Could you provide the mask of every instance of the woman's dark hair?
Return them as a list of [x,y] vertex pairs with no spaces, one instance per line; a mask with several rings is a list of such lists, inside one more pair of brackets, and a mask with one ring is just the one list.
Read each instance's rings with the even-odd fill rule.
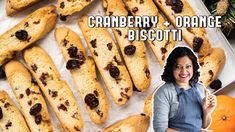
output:
[[199,67],[198,60],[193,51],[186,47],[176,47],[169,55],[167,59],[167,61],[164,67],[164,71],[162,75],[161,76],[162,80],[166,82],[175,82],[175,79],[173,75],[174,66],[176,65],[177,59],[186,56],[188,56],[191,61],[192,61],[193,67],[193,75],[191,79],[189,80],[190,86],[193,83],[197,83],[198,81],[199,75],[200,77],[200,72],[198,71]]

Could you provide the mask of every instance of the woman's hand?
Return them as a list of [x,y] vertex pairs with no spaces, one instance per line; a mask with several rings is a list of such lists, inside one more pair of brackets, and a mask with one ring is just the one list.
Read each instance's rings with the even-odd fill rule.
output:
[[202,103],[203,111],[203,128],[205,129],[209,127],[211,123],[211,112],[215,109],[216,105],[216,97],[214,95],[210,94],[208,97],[208,104],[206,104],[207,100],[206,102],[206,96],[203,100],[203,105]]
[[203,107],[203,111],[204,115],[208,115],[209,114],[215,109],[216,105],[216,96],[215,96],[211,94],[207,97],[210,98],[208,100],[208,104],[206,104],[206,97],[204,97],[202,107]]

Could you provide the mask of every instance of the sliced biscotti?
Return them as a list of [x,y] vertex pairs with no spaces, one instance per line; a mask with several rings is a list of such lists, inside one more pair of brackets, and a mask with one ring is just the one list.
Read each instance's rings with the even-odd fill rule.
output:
[[[129,28],[125,28],[114,28],[112,29],[119,46],[125,61],[127,67],[134,84],[137,89],[142,92],[147,90],[150,85],[151,79],[150,73],[149,70],[148,61],[146,57],[146,49],[143,41],[129,41],[128,38],[128,32]],[[103,0],[103,5],[106,10],[106,15],[110,15],[110,11],[112,16],[128,16],[128,12],[125,8],[125,4],[121,1],[123,0]]]
[[74,81],[77,87],[81,97],[84,102],[85,105],[91,120],[93,122],[97,124],[100,124],[106,121],[108,114],[108,102],[107,98],[103,89],[98,81],[96,74],[95,64],[92,58],[86,55],[85,50],[83,46],[80,38],[75,32],[68,28],[64,27],[61,27],[56,29],[55,33],[55,37],[58,43],[60,49],[65,59],[66,63],[66,68],[70,71]]
[[35,132],[38,131],[42,131],[53,132],[53,128],[50,119],[46,104],[44,99],[40,91],[38,86],[34,82],[29,72],[20,62],[13,60],[12,60],[5,65],[5,70],[8,82],[9,82],[20,106],[22,112],[31,131]]
[[151,117],[152,115],[153,109],[152,111],[153,107],[152,109],[153,105],[153,98],[152,100],[153,96],[153,93],[148,96],[147,97],[145,100],[144,105],[144,113],[149,116]]
[[[155,2],[162,11],[174,26],[176,25],[176,19],[175,21],[176,16],[187,16],[192,17],[197,15],[189,4],[187,0],[175,0],[177,1],[169,0],[154,0]],[[178,29],[182,29],[182,34],[185,41],[192,47],[194,51],[199,53],[200,56],[204,56],[208,55],[211,51],[211,45],[206,35],[206,32],[204,28],[194,28],[190,27],[186,28],[183,27]]]
[[140,115],[136,115],[130,116],[125,119],[119,121],[110,126],[105,129],[104,128],[104,132],[128,132],[126,131],[131,132],[147,132],[149,125],[150,118],[144,114],[138,114]]
[[30,132],[26,123],[23,117],[20,112],[17,108],[13,102],[10,98],[8,94],[4,91],[1,91],[0,89],[0,130],[2,130],[2,132]]
[[200,76],[199,81],[203,83],[205,87],[209,86],[211,82],[215,80],[220,72],[224,66],[226,58],[225,54],[223,49],[219,48],[213,48],[211,53],[207,56],[199,60],[201,68],[200,71]]
[[84,16],[79,20],[79,24],[86,41],[89,48],[97,66],[106,86],[108,89],[113,99],[116,104],[121,105],[125,104],[132,94],[133,91],[132,86],[132,82],[128,72],[125,66],[122,61],[117,48],[115,44],[108,31],[104,28],[89,28],[88,25],[88,16]]
[[59,12],[62,20],[66,20],[66,17],[69,15],[73,14],[73,13],[81,11],[81,10],[93,2],[93,0],[58,0],[57,7],[57,9]]
[[7,0],[6,5],[6,9],[5,7],[7,15],[9,16],[19,12],[39,2],[43,0]]
[[75,98],[71,90],[66,81],[60,80],[60,75],[57,69],[49,55],[41,48],[39,47],[31,47],[33,48],[26,49],[23,54],[25,60],[31,72],[37,81],[41,89],[52,107],[56,114],[62,126],[65,130],[66,131],[81,131],[84,125],[82,117],[78,106]]
[[16,51],[20,51],[27,47],[29,45],[41,38],[51,30],[52,30],[56,23],[57,14],[55,12],[54,14],[55,7],[53,6],[47,6],[37,10],[30,15],[24,19],[18,24],[0,36],[0,65],[1,65],[13,57],[13,56]]
[[[169,28],[164,26],[164,23],[165,21],[161,14],[159,12],[157,8],[152,0],[126,0],[126,3],[129,9],[134,16],[158,16],[158,22],[155,26],[151,24],[149,24],[153,26],[151,27],[146,28],[147,30],[150,29],[158,30],[159,29],[164,30],[168,30]],[[161,66],[164,66],[164,63],[169,53],[171,52],[175,45],[171,33],[168,41],[165,39],[161,41],[156,40],[152,41],[148,40],[148,42],[157,59]]]

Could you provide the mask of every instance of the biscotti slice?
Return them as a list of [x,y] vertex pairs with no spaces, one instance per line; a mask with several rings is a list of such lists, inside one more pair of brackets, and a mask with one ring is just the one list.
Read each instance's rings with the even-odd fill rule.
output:
[[59,11],[61,18],[61,20],[66,20],[66,17],[69,15],[73,14],[73,13],[81,11],[81,10],[93,2],[93,0],[58,0],[57,6],[57,10]]
[[42,131],[53,132],[53,128],[50,119],[47,107],[44,99],[40,91],[38,86],[32,80],[32,78],[29,72],[20,62],[13,60],[12,60],[5,65],[5,70],[8,82],[9,82],[20,106],[22,112],[31,131],[35,132],[40,131]]
[[1,65],[13,57],[13,56],[16,51],[20,51],[27,47],[29,45],[33,43],[41,38],[51,30],[52,30],[56,23],[57,14],[55,12],[54,14],[55,7],[51,5],[52,6],[47,6],[39,9],[35,11],[30,15],[24,19],[18,24],[0,36],[0,65]]
[[8,16],[12,15],[21,11],[43,0],[7,0],[6,5],[6,12]]
[[60,75],[57,69],[49,55],[41,48],[39,47],[33,47],[25,50],[23,55],[26,62],[31,72],[37,81],[41,89],[52,107],[56,114],[62,126],[65,130],[66,131],[81,131],[84,125],[84,123],[78,106],[75,98],[69,86],[66,81],[60,80]]
[[125,119],[119,121],[110,126],[103,130],[105,131],[102,132],[147,132],[149,125],[150,118],[144,114],[138,114],[140,115],[136,115],[130,116]]
[[8,94],[4,91],[0,91],[0,128],[2,132],[30,132],[26,123],[23,117],[20,112],[17,108],[13,102],[10,98]]
[[219,48],[213,48],[211,53],[207,56],[199,60],[201,68],[200,69],[200,76],[199,81],[203,83],[205,87],[209,86],[211,82],[215,80],[220,72],[224,66],[226,58],[225,54],[223,49]]
[[[156,24],[154,28],[154,24],[151,28],[149,27],[145,29],[149,30],[147,29],[160,30],[158,29],[165,30],[169,30],[169,28],[165,26],[164,25],[165,20],[159,12],[157,8],[152,0],[126,0],[126,3],[129,9],[134,16],[156,16],[158,17],[158,21],[157,26]],[[164,40],[161,41],[155,40],[154,41],[148,40],[148,42],[150,45],[150,46],[160,65],[163,67],[166,59],[169,53],[171,52],[175,45],[171,34],[170,33],[169,40],[164,39]],[[151,23],[150,25],[152,25]]]
[[152,109],[153,105],[153,98],[152,100],[153,96],[153,93],[149,95],[146,99],[144,103],[144,113],[148,116],[152,117],[152,114],[153,110],[152,112],[153,107]]
[[84,16],[79,20],[79,24],[86,41],[89,48],[97,66],[106,86],[108,89],[113,99],[116,104],[121,105],[125,104],[132,94],[133,91],[132,86],[132,82],[128,72],[125,66],[122,61],[117,48],[115,44],[108,31],[104,28],[89,28],[88,25],[88,16]]
[[108,112],[108,101],[104,91],[97,79],[96,73],[95,64],[92,58],[86,55],[85,50],[83,46],[80,38],[75,32],[68,28],[64,27],[61,27],[56,29],[55,33],[55,37],[58,43],[60,49],[65,59],[66,63],[66,67],[71,73],[73,79],[78,89],[80,95],[85,105],[91,120],[93,122],[97,124],[100,124],[105,122],[107,118]]
[[[200,56],[204,56],[208,55],[211,51],[211,45],[206,35],[206,32],[204,28],[194,28],[190,27],[186,28],[183,27],[178,29],[182,29],[182,35],[184,39],[194,51],[199,53]],[[175,1],[171,0],[154,0],[155,2],[162,11],[174,26],[176,26],[176,19],[175,21],[176,16],[187,16],[191,17],[196,16],[196,14],[193,10],[191,6],[189,4],[187,0],[179,0]]]
[[[126,27],[128,28],[114,28],[112,29],[119,46],[125,61],[125,63],[132,79],[134,84],[138,91],[142,91],[143,92],[147,90],[150,85],[151,79],[149,68],[148,61],[146,57],[146,49],[143,41],[129,41],[128,38],[128,31],[130,28]],[[103,0],[103,5],[106,10],[106,15],[110,15],[111,11],[113,16],[128,16],[128,13],[122,0]]]

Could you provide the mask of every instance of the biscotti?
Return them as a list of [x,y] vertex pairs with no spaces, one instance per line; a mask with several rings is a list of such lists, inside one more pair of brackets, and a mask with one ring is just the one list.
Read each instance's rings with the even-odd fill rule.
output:
[[24,19],[18,24],[0,36],[0,65],[1,65],[13,57],[13,56],[16,51],[20,51],[27,47],[29,45],[33,43],[41,38],[51,30],[52,30],[56,23],[57,14],[55,12],[54,14],[55,7],[53,6],[47,6],[37,10],[30,15]]
[[12,15],[29,7],[43,0],[7,0],[6,5],[6,12],[8,16]]
[[144,112],[147,116],[152,117],[153,112],[152,108],[153,110],[152,106],[153,108],[153,101],[152,97],[153,99],[153,94],[150,94],[146,99],[144,103]]
[[55,37],[58,43],[60,49],[65,59],[66,63],[66,69],[70,70],[73,79],[77,87],[81,97],[85,105],[91,120],[93,122],[97,124],[100,124],[105,122],[107,118],[108,114],[108,101],[104,91],[97,79],[95,65],[94,61],[91,57],[86,55],[86,52],[84,47],[83,46],[80,38],[75,32],[68,28],[64,27],[61,27],[56,29],[55,33]]
[[4,91],[0,91],[0,128],[2,131],[3,132],[30,132],[26,123],[23,117],[20,112],[17,108],[13,102],[10,98],[8,94]]
[[57,69],[49,55],[42,49],[39,47],[31,47],[33,48],[26,49],[23,54],[24,59],[26,62],[31,72],[35,78],[41,89],[52,107],[56,114],[62,126],[65,130],[66,131],[81,131],[84,125],[84,123],[78,106],[75,98],[71,90],[66,81],[60,80],[60,75]]
[[29,72],[20,62],[12,60],[5,65],[5,70],[8,82],[9,82],[20,106],[21,110],[30,129],[30,130],[34,132],[41,131],[53,132],[53,128],[50,119],[47,107],[44,99],[39,89],[39,88],[32,79],[32,78]]
[[73,13],[81,11],[81,10],[93,2],[93,0],[58,0],[57,6],[57,10],[58,10],[60,14],[61,20],[66,20],[66,17],[69,15],[73,14]]
[[[126,0],[126,3],[129,9],[134,16],[158,16],[158,21],[157,25],[154,26],[155,25],[149,24],[153,26],[145,29],[147,30],[152,29],[157,30],[159,29],[164,30],[168,30],[169,28],[165,26],[164,25],[165,20],[159,12],[157,8],[152,0]],[[158,61],[161,66],[163,67],[166,59],[169,53],[171,52],[175,45],[171,34],[170,33],[169,40],[164,40],[160,41],[156,40],[152,41],[148,40],[148,42]]]
[[215,80],[223,67],[224,67],[225,62],[226,58],[225,54],[223,49],[219,48],[213,48],[211,53],[207,56],[199,60],[201,68],[200,69],[200,76],[199,81],[203,83],[205,87],[209,86],[211,82]]
[[[204,28],[195,28],[189,27],[185,28],[183,27],[178,29],[182,29],[182,35],[187,44],[196,52],[198,52],[200,56],[205,56],[209,54],[212,51],[211,46],[207,37],[206,36],[206,32]],[[187,1],[188,0],[178,0],[174,2],[173,0],[154,0],[155,2],[162,11],[174,26],[176,25],[176,19],[175,21],[176,16],[190,16],[188,17],[196,16],[196,14],[191,7]]]
[[[129,41],[128,38],[128,32],[129,28],[128,27],[126,28],[114,28],[112,29],[119,46],[125,61],[125,63],[132,79],[134,84],[138,91],[146,91],[150,85],[151,79],[149,68],[148,61],[146,57],[146,49],[143,41]],[[106,15],[121,16],[128,16],[128,13],[122,0],[103,0],[103,6],[105,10],[106,8]]]
[[144,114],[138,114],[140,115],[136,115],[130,116],[125,119],[119,121],[110,126],[103,130],[105,131],[102,132],[128,132],[126,131],[131,132],[147,132],[149,125],[150,118]]
[[79,20],[79,24],[86,41],[89,48],[97,66],[106,86],[108,89],[113,99],[116,104],[121,105],[125,104],[129,99],[132,94],[133,91],[132,86],[132,82],[128,72],[125,66],[122,61],[115,44],[109,33],[106,29],[102,28],[89,28],[88,25],[88,16],[84,16]]

